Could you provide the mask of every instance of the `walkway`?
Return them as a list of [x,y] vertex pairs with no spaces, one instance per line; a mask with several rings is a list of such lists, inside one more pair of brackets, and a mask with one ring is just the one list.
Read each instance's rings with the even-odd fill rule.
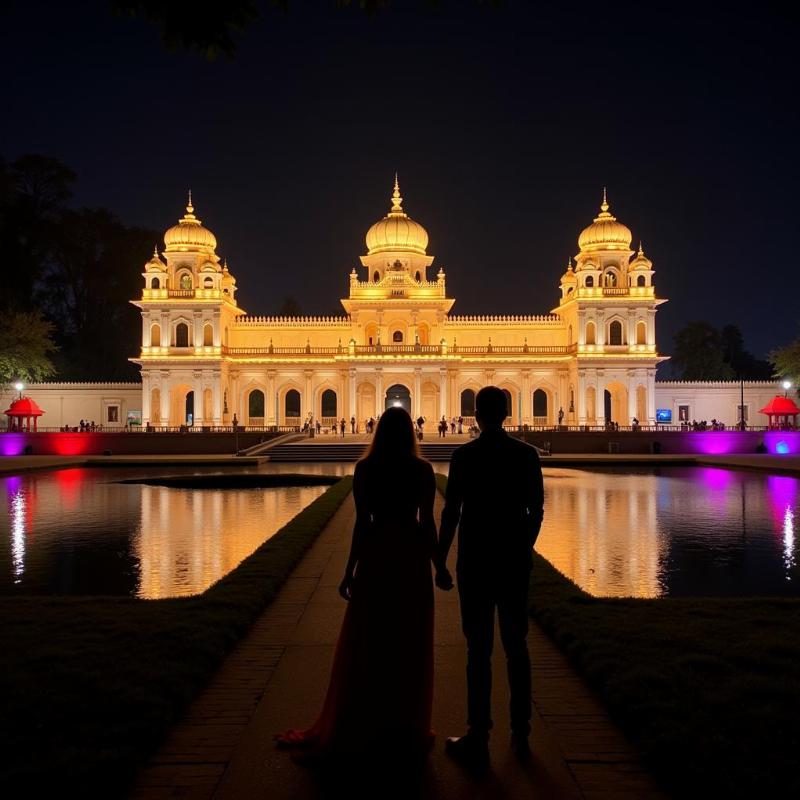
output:
[[[355,509],[349,497],[303,559],[276,598],[218,672],[141,776],[132,800],[175,798],[228,800],[248,798],[320,798],[334,795],[316,783],[310,774],[273,745],[274,732],[311,723],[321,705],[344,608],[337,592],[348,550]],[[514,760],[508,748],[507,688],[500,644],[496,646],[494,708],[496,729],[492,742],[492,771],[481,780],[473,779],[445,756],[442,750],[444,737],[463,732],[465,649],[459,626],[457,593],[448,593],[437,592],[435,647],[436,672],[434,726],[439,735],[424,774],[413,779],[414,787],[397,790],[405,800],[415,798],[585,798],[652,798],[660,796],[628,743],[549,639],[532,623],[529,640],[534,664],[533,760],[523,768]],[[387,798],[402,776],[393,775],[370,787],[371,797]]]

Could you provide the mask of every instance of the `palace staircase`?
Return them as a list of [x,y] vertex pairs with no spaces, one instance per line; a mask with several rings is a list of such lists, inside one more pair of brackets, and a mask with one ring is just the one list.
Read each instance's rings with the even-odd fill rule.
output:
[[[298,442],[279,443],[263,452],[273,462],[354,462],[361,458],[369,444],[368,437],[355,436],[349,442],[347,438],[329,442],[320,440],[310,441],[306,439]],[[455,436],[437,442],[421,442],[421,456],[432,462],[448,462],[454,449],[470,440],[467,436]]]

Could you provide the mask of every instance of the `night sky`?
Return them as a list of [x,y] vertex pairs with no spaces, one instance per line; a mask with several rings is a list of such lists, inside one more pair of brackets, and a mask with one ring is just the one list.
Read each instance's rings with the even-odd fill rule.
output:
[[7,159],[32,151],[61,158],[79,174],[75,204],[108,207],[126,223],[164,230],[181,217],[190,186],[199,218],[213,231],[239,285],[241,305],[251,314],[275,313],[287,295],[295,295],[305,313],[338,314],[368,226],[387,213],[394,171],[399,171],[405,210],[427,228],[435,266],[444,266],[455,313],[546,313],[557,304],[559,278],[577,247],[577,235],[597,213],[603,186],[607,184],[612,213],[629,226],[654,262],[657,292],[670,301],[658,311],[660,350],[670,353],[673,333],[690,319],[741,325],[747,347],[759,355],[796,337],[800,271],[795,254],[798,220],[797,20],[753,2],[748,17],[670,4],[646,9],[606,2],[588,10],[508,1],[500,9],[454,0],[437,9],[402,1],[371,19],[357,10],[335,11],[333,3],[293,2],[289,15],[262,4],[260,19],[241,36],[235,60],[206,61],[201,55],[164,48],[155,25],[112,15],[104,2],[54,5],[30,1],[0,12],[0,59],[3,77],[0,151]]

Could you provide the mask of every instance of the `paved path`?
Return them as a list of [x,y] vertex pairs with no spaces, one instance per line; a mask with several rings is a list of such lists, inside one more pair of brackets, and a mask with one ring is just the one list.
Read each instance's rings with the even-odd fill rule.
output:
[[[306,769],[294,763],[286,752],[274,748],[273,734],[286,728],[311,724],[321,706],[344,608],[337,592],[348,550],[355,509],[349,497],[292,574],[277,597],[225,663],[139,779],[132,800],[188,798],[192,800],[293,799],[345,796],[342,785],[321,786]],[[422,775],[372,775],[367,787],[348,786],[350,797],[462,799],[585,798],[589,800],[660,797],[632,749],[558,651],[534,623],[529,638],[533,661],[535,706],[532,743],[535,755],[527,766],[518,765],[508,749],[507,685],[500,645],[496,642],[494,707],[495,729],[491,744],[492,770],[480,780],[470,776],[443,755],[444,737],[463,732],[465,682],[464,667],[465,649],[459,626],[457,594],[437,592],[435,644],[436,683],[433,725],[439,736]]]

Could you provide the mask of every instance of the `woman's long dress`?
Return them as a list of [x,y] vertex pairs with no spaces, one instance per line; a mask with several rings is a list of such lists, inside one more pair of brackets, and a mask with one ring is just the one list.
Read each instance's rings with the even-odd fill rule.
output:
[[352,589],[337,644],[327,693],[320,715],[310,728],[285,732],[277,737],[280,745],[308,748],[318,755],[363,754],[371,750],[425,753],[434,737],[430,727],[433,687],[433,591],[431,571],[431,533],[416,519],[421,506],[434,503],[435,483],[431,464],[417,459],[404,465],[395,464],[379,469],[368,461],[358,463],[353,485],[358,517],[367,524]]

